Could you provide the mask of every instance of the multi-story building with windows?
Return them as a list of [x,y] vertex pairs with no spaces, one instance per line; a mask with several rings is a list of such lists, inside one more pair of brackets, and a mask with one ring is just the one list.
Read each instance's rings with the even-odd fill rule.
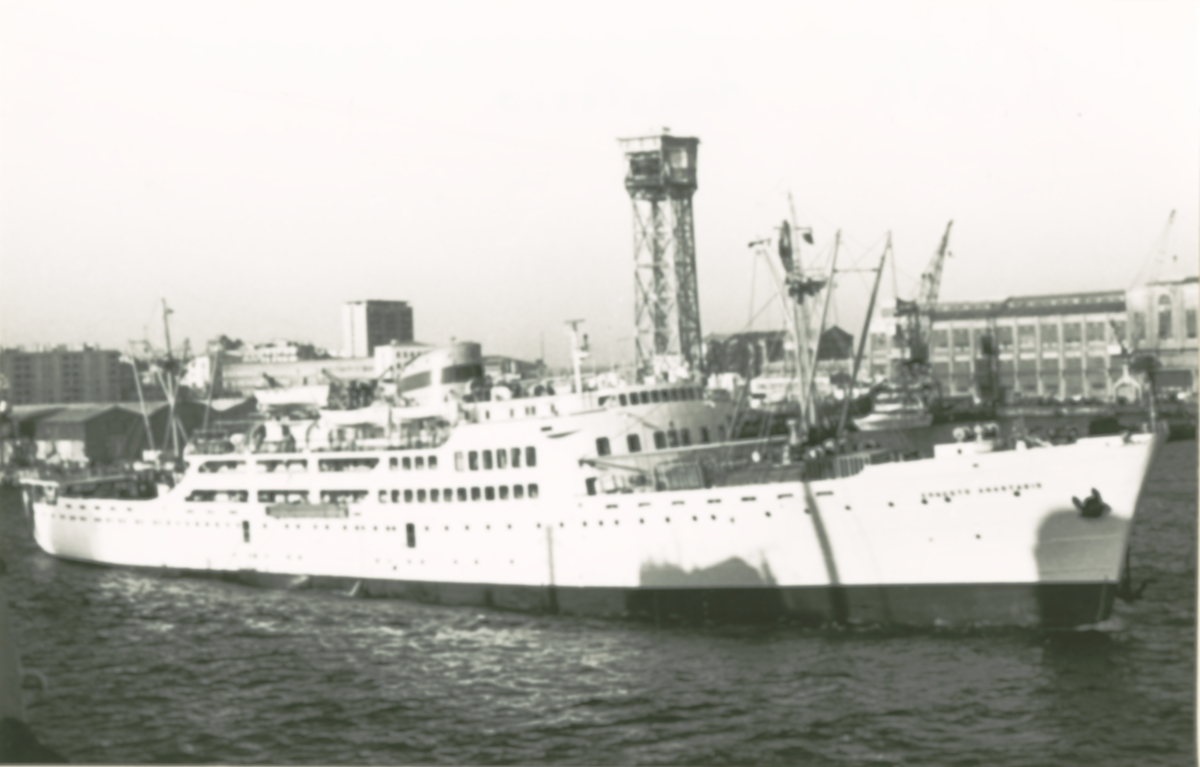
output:
[[7,385],[6,392],[0,392],[0,398],[6,397],[13,405],[65,403],[109,402],[135,399],[137,395],[133,367],[122,362],[120,352],[87,346],[72,348],[60,347],[30,351],[18,348],[0,350],[0,374]]
[[[983,355],[981,340],[987,334],[994,339],[998,356],[1000,384],[1016,398],[1043,397],[1061,399],[1092,397],[1111,400],[1126,363],[1123,351],[1155,351],[1162,364],[1158,387],[1165,391],[1195,391],[1197,358],[1197,279],[1191,278],[1179,281],[1147,284],[1130,290],[1015,297],[997,301],[939,303],[930,340],[930,360],[933,374],[947,395],[974,394]],[[894,310],[887,306],[871,324],[863,370],[875,381],[895,376],[896,367],[907,353],[897,335]]]
[[406,343],[413,341],[413,308],[403,301],[368,300],[347,302],[343,307],[343,356],[350,358],[364,358],[373,356],[375,347],[393,342]]

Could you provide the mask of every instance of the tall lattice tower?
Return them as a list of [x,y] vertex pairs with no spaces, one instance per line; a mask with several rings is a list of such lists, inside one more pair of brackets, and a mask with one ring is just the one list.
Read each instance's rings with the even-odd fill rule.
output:
[[704,364],[696,272],[692,198],[697,188],[696,168],[698,139],[671,136],[665,130],[662,135],[620,140],[627,164],[625,186],[632,200],[634,228],[636,357],[638,375],[640,379],[675,377],[686,372],[694,374],[702,373]]

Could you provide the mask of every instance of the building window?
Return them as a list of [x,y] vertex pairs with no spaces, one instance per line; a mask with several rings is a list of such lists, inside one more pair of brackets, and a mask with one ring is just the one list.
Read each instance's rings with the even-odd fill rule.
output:
[[1105,326],[1103,322],[1088,322],[1086,328],[1086,338],[1088,343],[1103,343],[1105,340]]
[[423,504],[426,500],[426,490],[422,489],[417,490],[417,501]]
[[996,328],[996,333],[998,348],[1002,350],[1011,350],[1013,343],[1013,328],[1010,326],[1001,326]]
[[623,393],[618,396],[620,406],[628,406],[628,398],[626,394]]
[[458,501],[463,502],[468,501],[467,493],[467,489],[460,486],[457,490],[457,497]]
[[682,446],[686,447],[691,445],[691,438],[690,431],[687,427],[680,430],[680,434],[681,442]]
[[1036,327],[1032,325],[1022,325],[1018,327],[1018,348],[1031,350],[1035,348],[1037,344],[1036,337]]
[[537,466],[536,447],[527,447],[525,451],[525,462],[526,466],[531,468]]
[[605,456],[610,455],[611,451],[609,439],[606,437],[601,437],[596,440],[596,448],[598,456]]
[[1058,344],[1058,326],[1054,324],[1044,324],[1040,326],[1041,342],[1043,346]]
[[528,497],[532,499],[538,497],[538,484],[528,484]]
[[430,502],[435,503],[439,501],[439,489],[434,488],[429,491],[429,498]]
[[470,470],[475,471],[479,469],[479,457],[477,451],[469,451],[468,456],[468,464]]
[[629,453],[636,453],[641,451],[640,438],[638,434],[629,434],[627,437],[627,445]]
[[493,455],[491,450],[482,450],[483,465],[483,469],[490,470],[493,468]]
[[669,429],[667,433],[668,443],[669,447],[674,448],[679,447],[679,438],[677,430],[673,429]]
[[1082,343],[1082,327],[1080,323],[1064,323],[1063,328],[1063,342],[1069,345]]
[[1123,320],[1113,320],[1111,324],[1114,340],[1121,343],[1125,338],[1125,321]]
[[700,440],[701,444],[706,444],[710,443],[710,435],[709,430],[707,426],[700,426]]
[[508,451],[504,449],[500,449],[496,451],[496,465],[498,469],[505,469],[507,465]]
[[1195,339],[1197,336],[1197,310],[1193,308],[1185,309],[1186,337],[1189,339]]
[[407,504],[413,502],[413,490],[407,488],[404,492],[404,500]]
[[1139,312],[1134,312],[1132,315],[1133,326],[1132,331],[1132,336],[1131,341],[1136,342],[1146,339],[1146,320],[1145,315]]
[[947,330],[942,329],[940,330],[935,330],[932,335],[933,346],[936,348],[947,348],[949,344],[949,335]]
[[965,350],[970,348],[970,333],[968,329],[953,329],[953,341],[955,349],[961,349]]
[[471,487],[471,501],[477,501],[481,499],[481,487]]
[[665,432],[660,431],[656,431],[653,436],[655,448],[660,450],[666,448],[667,444]]
[[524,489],[523,485],[514,485],[512,491],[513,489],[513,499],[523,499]]
[[488,486],[484,488],[485,494],[485,499],[489,501],[495,500],[495,488],[492,486]]
[[498,488],[499,500],[506,500],[508,497],[508,493],[509,489],[508,486],[501,486]]
[[511,461],[510,461],[512,468],[521,468],[521,452],[520,448],[511,448],[510,455],[511,453]]
[[414,467],[419,470],[424,468],[424,456],[419,456],[414,459]]
[[457,471],[464,471],[464,458],[463,453],[460,451],[455,453],[455,467]]
[[416,536],[415,525],[409,522],[406,526],[406,532],[407,548],[415,548],[416,544]]
[[412,468],[411,458],[406,456],[402,458],[402,468],[405,470],[411,470]]
[[1159,339],[1169,339],[1173,336],[1172,329],[1172,310],[1170,297],[1166,295],[1161,295],[1158,300],[1158,335]]
[[453,498],[453,488],[445,488],[443,491],[443,498],[445,502],[451,502]]

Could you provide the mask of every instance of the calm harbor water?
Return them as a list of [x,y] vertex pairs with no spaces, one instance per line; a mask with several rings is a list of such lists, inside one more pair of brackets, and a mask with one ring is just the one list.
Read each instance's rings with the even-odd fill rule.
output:
[[1197,453],[1195,441],[1167,444],[1153,469],[1133,533],[1134,583],[1153,578],[1139,602],[1117,605],[1113,631],[1058,634],[1012,629],[917,631],[895,629],[679,628],[357,599],[335,592],[258,590],[229,583],[78,565],[54,560],[35,549],[16,494],[5,490],[0,515],[0,553],[9,565],[5,583],[25,666],[45,673],[50,687],[29,697],[29,721],[41,740],[73,761],[97,763],[508,764],[652,764],[1186,765],[1195,764]]

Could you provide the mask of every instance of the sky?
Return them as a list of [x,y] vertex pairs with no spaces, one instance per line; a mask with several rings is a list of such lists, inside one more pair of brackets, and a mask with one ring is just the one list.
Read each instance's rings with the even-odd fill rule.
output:
[[[1195,2],[591,2],[119,2],[7,2],[0,3],[0,344],[88,343],[118,348],[143,339],[162,345],[161,300],[172,307],[171,336],[199,346],[220,333],[254,342],[285,338],[341,347],[341,303],[361,299],[407,300],[414,308],[417,341],[475,340],[489,353],[566,363],[565,319],[584,318],[597,364],[633,359],[633,231],[618,138],[661,132],[700,138],[694,216],[703,333],[780,328],[783,321],[769,263],[747,246],[792,216],[816,235],[801,259],[820,265],[841,230],[840,266],[874,267],[889,231],[897,261],[885,274],[880,301],[912,295],[949,219],[954,220],[941,300],[999,299],[1013,295],[1127,288],[1160,247],[1176,271],[1194,274],[1200,261],[1200,16]],[[832,320],[858,336],[872,275],[852,271],[838,276]]]

